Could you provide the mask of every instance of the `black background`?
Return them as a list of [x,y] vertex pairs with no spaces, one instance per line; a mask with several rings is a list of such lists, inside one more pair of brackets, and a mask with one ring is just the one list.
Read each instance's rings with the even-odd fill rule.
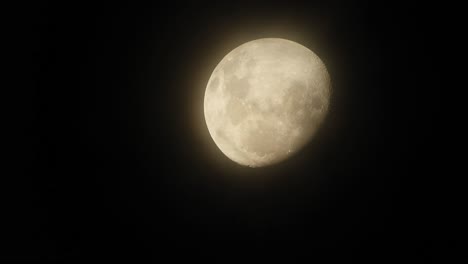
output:
[[[378,4],[367,2],[270,2],[169,4],[155,1],[151,3],[39,3],[32,7],[27,24],[32,33],[25,44],[33,59],[31,89],[25,89],[21,120],[25,135],[19,146],[21,159],[17,172],[20,184],[12,203],[11,235],[3,258],[19,260],[122,260],[126,261],[201,260],[217,262],[282,260],[288,263],[303,258],[307,261],[409,260],[420,263],[441,256],[442,247],[451,243],[436,238],[440,232],[435,185],[441,170],[433,153],[438,148],[436,123],[439,107],[429,107],[437,103],[440,77],[434,69],[438,59],[432,51],[440,43],[433,37],[443,30],[433,15],[437,8],[396,3]],[[211,140],[203,119],[203,92],[212,70],[225,54],[246,41],[263,37],[280,37],[296,41],[315,51],[328,66],[333,84],[332,102],[327,120],[313,142],[297,155],[278,165],[255,169],[241,167],[224,157]]]

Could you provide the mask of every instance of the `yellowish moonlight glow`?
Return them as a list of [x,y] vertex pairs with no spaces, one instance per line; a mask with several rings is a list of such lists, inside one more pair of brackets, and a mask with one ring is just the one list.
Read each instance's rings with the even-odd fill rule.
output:
[[230,159],[242,165],[253,167],[259,167],[274,164],[284,160],[305,146],[311,139],[324,119],[328,109],[330,93],[330,80],[326,67],[317,55],[302,45],[288,40],[276,38],[266,38],[248,42],[236,48],[224,57],[214,70],[210,78],[205,92],[204,105],[204,114],[209,133],[220,150]]

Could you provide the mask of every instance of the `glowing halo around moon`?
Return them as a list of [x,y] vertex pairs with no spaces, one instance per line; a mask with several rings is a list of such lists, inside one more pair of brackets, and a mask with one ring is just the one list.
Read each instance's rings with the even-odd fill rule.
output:
[[204,110],[205,120],[210,134],[217,146],[228,158],[241,165],[252,167],[259,167],[271,165],[283,161],[304,147],[313,137],[328,112],[330,93],[330,80],[328,72],[324,64],[319,57],[310,50],[295,42],[278,38],[265,38],[251,41],[243,44],[233,50],[222,59],[212,73],[206,88],[204,100]]

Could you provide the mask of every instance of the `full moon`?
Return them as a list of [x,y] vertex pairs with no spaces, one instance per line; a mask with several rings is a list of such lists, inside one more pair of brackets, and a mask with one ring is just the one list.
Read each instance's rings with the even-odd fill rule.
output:
[[318,56],[307,48],[295,42],[278,38],[265,38],[251,41],[243,44],[228,53],[218,64],[211,75],[206,88],[204,100],[204,113],[207,126],[210,134],[218,148],[231,160],[241,165],[252,167],[259,167],[271,165],[283,161],[300,150],[311,140],[323,121],[328,111],[330,92],[330,77],[324,64]]

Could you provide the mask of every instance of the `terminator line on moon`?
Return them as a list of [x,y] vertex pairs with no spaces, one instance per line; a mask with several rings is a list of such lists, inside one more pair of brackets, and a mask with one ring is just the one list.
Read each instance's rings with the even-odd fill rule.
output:
[[330,94],[330,79],[326,67],[317,55],[305,47],[292,41],[278,38],[265,38],[248,42],[236,48],[224,57],[213,71],[206,88],[204,102],[204,114],[209,133],[220,150],[230,159],[244,166],[261,167],[281,162],[300,150],[310,141],[324,119],[328,110]]

